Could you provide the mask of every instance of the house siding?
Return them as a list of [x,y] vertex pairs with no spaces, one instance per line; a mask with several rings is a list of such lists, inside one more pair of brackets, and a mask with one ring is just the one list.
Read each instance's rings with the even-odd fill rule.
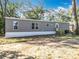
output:
[[[6,18],[5,23],[5,28],[6,32],[31,32],[44,31],[55,31],[55,24],[58,22],[50,22],[42,21],[38,21],[26,20],[28,19],[24,20],[23,19],[19,19],[15,18],[17,19],[11,18],[12,19]],[[59,29],[64,30],[69,30],[69,23],[58,23],[59,25]],[[13,26],[13,21],[18,21],[18,29],[15,29],[14,31]],[[34,24],[38,23],[38,29],[32,29],[32,23],[36,23]]]

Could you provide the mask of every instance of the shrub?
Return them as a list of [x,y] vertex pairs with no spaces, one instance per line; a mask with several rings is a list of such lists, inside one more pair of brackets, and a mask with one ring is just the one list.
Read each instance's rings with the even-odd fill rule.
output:
[[56,34],[60,36],[66,35],[65,34],[65,30],[59,30],[55,32],[57,33]]
[[0,19],[0,35],[3,34],[3,22],[1,18]]

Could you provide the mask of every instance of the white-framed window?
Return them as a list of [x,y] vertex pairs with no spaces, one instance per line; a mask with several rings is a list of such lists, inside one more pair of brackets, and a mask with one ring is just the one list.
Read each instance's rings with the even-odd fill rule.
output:
[[47,22],[46,26],[48,27],[49,25]]
[[13,27],[14,31],[16,29],[18,29],[18,21],[13,21]]
[[59,24],[57,23],[56,22],[55,27],[56,31],[60,30],[59,29]]
[[36,29],[38,29],[38,23],[36,23]]
[[35,23],[32,23],[32,29],[36,28],[35,27]]
[[32,29],[38,29],[38,23],[32,23]]

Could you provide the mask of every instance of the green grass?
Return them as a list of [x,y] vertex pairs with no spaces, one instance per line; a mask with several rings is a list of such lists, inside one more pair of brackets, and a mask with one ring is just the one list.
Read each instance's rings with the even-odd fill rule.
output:
[[75,40],[79,40],[79,36],[75,35],[68,35],[64,36],[57,37],[58,39],[69,40],[67,39]]
[[32,40],[31,38],[8,38],[0,37],[0,44],[4,44],[15,43],[26,42]]
[[58,39],[56,40],[61,40],[61,41],[70,39],[73,40],[79,40],[79,36],[72,35],[74,36],[70,35],[65,35],[67,36],[56,36],[58,37],[50,36],[38,36],[34,37],[22,38],[7,38],[7,39],[3,37],[0,37],[0,44],[4,44],[15,43],[28,42],[26,41],[36,40],[34,39],[39,40],[44,40],[48,38],[50,39],[48,40],[53,39],[51,40],[56,39],[54,40]]

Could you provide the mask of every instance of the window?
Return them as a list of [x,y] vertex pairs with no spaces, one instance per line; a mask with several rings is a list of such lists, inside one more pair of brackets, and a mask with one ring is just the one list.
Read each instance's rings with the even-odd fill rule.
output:
[[34,29],[35,25],[36,24],[32,23],[32,29]]
[[18,21],[13,21],[13,29],[18,29]]
[[32,23],[32,29],[38,29],[38,23]]
[[55,28],[59,28],[59,24],[57,22],[55,25]]
[[49,24],[45,25],[48,26],[49,26]]
[[36,23],[36,29],[38,29],[38,23]]
[[56,31],[60,30],[59,29],[59,24],[57,23],[56,22],[55,27]]

